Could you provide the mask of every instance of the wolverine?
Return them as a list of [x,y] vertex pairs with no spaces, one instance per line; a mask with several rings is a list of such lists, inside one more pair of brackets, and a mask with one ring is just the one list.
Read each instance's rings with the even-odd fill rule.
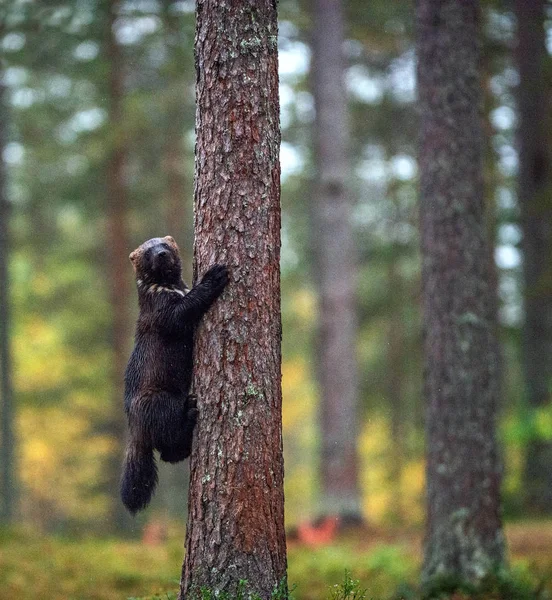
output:
[[124,405],[128,421],[129,434],[121,482],[122,501],[130,513],[134,514],[148,506],[157,484],[157,468],[153,451],[158,450],[161,460],[171,463],[182,461],[190,455],[194,428],[198,414],[195,397],[190,394],[193,364],[193,338],[195,329],[201,318],[222,292],[228,281],[228,271],[224,265],[215,265],[209,269],[197,285],[190,290],[182,280],[179,248],[171,236],[149,239],[130,254],[136,277],[139,307],[134,346],[125,373]]

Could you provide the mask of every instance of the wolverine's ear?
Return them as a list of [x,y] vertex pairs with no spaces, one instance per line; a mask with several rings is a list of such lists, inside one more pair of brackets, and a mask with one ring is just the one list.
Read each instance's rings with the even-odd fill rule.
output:
[[134,250],[129,256],[130,261],[134,264],[138,257],[138,253],[137,250]]
[[170,236],[165,236],[163,239],[167,241],[168,243],[176,245],[176,243],[173,237],[169,235]]

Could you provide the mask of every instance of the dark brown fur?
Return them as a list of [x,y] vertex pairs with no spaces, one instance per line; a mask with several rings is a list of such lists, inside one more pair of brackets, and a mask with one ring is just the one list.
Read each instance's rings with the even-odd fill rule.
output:
[[193,432],[197,416],[196,399],[189,394],[192,376],[193,337],[195,328],[203,315],[222,292],[228,281],[227,268],[218,264],[209,269],[199,284],[189,290],[182,280],[179,249],[171,236],[150,239],[130,254],[130,259],[135,269],[140,311],[136,327],[135,344],[125,374],[125,408],[129,425],[129,438],[122,476],[121,493],[123,502],[131,514],[143,509],[150,501],[157,483],[157,470],[153,450],[159,450],[161,460],[174,463],[190,456]]

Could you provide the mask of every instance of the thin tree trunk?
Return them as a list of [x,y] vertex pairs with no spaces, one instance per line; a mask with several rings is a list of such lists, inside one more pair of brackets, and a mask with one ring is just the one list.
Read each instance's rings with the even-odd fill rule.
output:
[[131,326],[129,319],[130,274],[128,256],[130,247],[127,230],[127,188],[125,178],[126,152],[123,124],[122,104],[124,95],[124,81],[121,51],[116,39],[115,24],[119,4],[118,0],[109,0],[107,51],[110,66],[109,79],[110,124],[112,133],[111,150],[107,168],[107,243],[110,299],[112,311],[112,386],[113,400],[110,421],[110,431],[116,444],[109,465],[108,481],[110,497],[112,503],[111,512],[112,525],[115,529],[123,532],[129,529],[130,520],[119,498],[119,482],[126,428],[122,402],[124,391],[123,379],[128,355]]
[[[185,107],[181,99],[171,93],[167,110],[164,152],[164,168],[167,184],[165,209],[166,231],[172,235],[178,242],[182,253],[186,232],[191,230],[187,226],[186,180],[184,174],[185,167],[184,144],[184,121]],[[162,14],[166,43],[166,50],[168,55],[175,54],[175,39],[181,42],[178,36],[179,17],[171,12],[171,4],[167,2],[162,5]],[[167,86],[171,86],[172,82],[167,79]],[[179,75],[188,78],[188,73]],[[189,73],[190,83],[194,80]],[[190,264],[185,259],[182,264]]]
[[247,580],[246,588],[267,600],[278,585],[285,585],[286,565],[281,418],[281,342],[279,261],[280,247],[279,119],[276,4],[271,0],[236,0],[230,4],[209,0],[197,1],[196,50],[197,79],[195,217],[195,275],[200,277],[212,263],[226,263],[230,270],[230,285],[202,322],[197,337],[194,382],[199,411],[191,463],[189,517],[180,598],[195,598],[201,587],[235,594],[240,580]]
[[[519,132],[519,164],[518,193],[523,235],[523,263],[525,318],[522,344],[524,373],[529,407],[536,411],[549,405],[552,392],[552,183],[550,148],[550,87],[545,66],[548,59],[545,43],[545,0],[516,0],[515,6],[518,23],[518,39],[517,58],[520,80],[518,88]],[[537,514],[549,514],[552,510],[552,442],[545,440],[532,440],[528,445],[525,468],[526,509]]]
[[174,111],[171,120],[172,126],[167,133],[164,158],[167,181],[166,216],[166,231],[182,244],[185,240],[186,224],[186,208],[184,168],[184,158],[182,150],[182,121],[178,112]]
[[10,208],[7,195],[7,187],[5,165],[1,157],[1,152],[6,145],[7,133],[7,112],[4,87],[0,82],[0,362],[1,397],[0,417],[1,421],[0,446],[1,491],[2,495],[0,519],[5,523],[14,520],[16,499],[15,478],[15,449],[14,418],[10,337],[11,315],[9,297],[9,284],[8,261],[10,253],[9,234],[9,218]]
[[[165,73],[166,88],[171,89],[166,110],[164,135],[163,162],[166,185],[164,208],[165,212],[165,233],[174,237],[179,245],[183,268],[183,279],[189,282],[191,271],[191,252],[193,233],[193,225],[188,217],[188,208],[190,208],[191,198],[187,198],[187,189],[185,173],[187,157],[184,147],[185,115],[187,108],[178,94],[171,92],[176,78],[186,78],[186,84],[193,82],[193,73],[181,72],[177,74],[172,70]],[[187,497],[189,481],[189,464],[187,461],[177,466],[170,465],[166,468],[160,468],[160,489],[163,490],[164,503],[170,516],[174,518],[181,518],[186,512],[182,502],[182,497]],[[161,7],[166,51],[168,60],[177,62],[178,46],[182,44],[180,32],[180,14],[173,11],[174,7],[170,2],[164,2]],[[165,473],[165,486],[163,486],[163,477]]]
[[319,324],[317,376],[320,394],[321,432],[321,499],[323,512],[360,517],[361,503],[358,479],[357,439],[358,421],[358,383],[356,359],[356,340],[357,322],[355,296],[356,261],[351,221],[351,204],[348,182],[350,178],[348,154],[349,148],[343,55],[344,29],[341,3],[336,0],[313,0],[313,50],[312,79],[316,115],[314,133],[316,176],[313,204],[313,241],[315,250],[316,278],[319,295]]
[[403,318],[401,313],[402,301],[397,302],[397,299],[402,298],[402,284],[398,268],[396,256],[392,256],[387,267],[387,279],[392,306],[397,309],[392,311],[387,333],[387,374],[390,415],[391,444],[389,473],[392,490],[390,509],[391,516],[395,521],[402,522],[404,517],[401,489],[401,481],[404,458],[404,424],[405,420],[403,406],[404,367],[403,360],[405,339]]
[[499,357],[491,276],[491,255],[484,218],[482,125],[481,120],[482,98],[480,79],[479,6],[477,0],[418,0],[416,4],[419,96],[421,116],[421,143],[420,154],[423,300],[424,318],[425,387],[427,408],[427,515],[423,578],[426,582],[441,574],[475,582],[505,562],[505,549],[500,510],[501,468],[495,436],[495,410],[500,391],[499,378]]

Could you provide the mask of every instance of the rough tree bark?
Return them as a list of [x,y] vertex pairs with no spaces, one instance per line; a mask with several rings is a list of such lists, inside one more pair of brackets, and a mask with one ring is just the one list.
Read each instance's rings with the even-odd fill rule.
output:
[[347,104],[344,82],[344,60],[343,53],[344,31],[341,1],[333,0],[313,0],[312,80],[315,108],[314,142],[316,173],[313,202],[313,244],[315,255],[315,276],[319,298],[319,327],[317,345],[317,376],[320,398],[321,430],[321,507],[324,513],[361,517],[361,502],[358,481],[357,439],[358,407],[358,383],[356,359],[356,337],[357,325],[355,295],[356,262],[351,219],[351,199],[348,189],[350,175],[348,153],[349,140],[347,120]]
[[1,404],[0,411],[1,426],[0,435],[0,451],[1,487],[2,499],[0,507],[0,519],[5,523],[13,520],[15,511],[15,470],[14,466],[15,448],[12,376],[10,339],[10,327],[11,317],[9,297],[9,277],[8,270],[9,244],[9,218],[10,208],[8,200],[5,167],[1,154],[6,143],[7,131],[7,113],[4,87],[0,82],[0,378],[1,382],[0,393]]
[[427,582],[440,574],[475,582],[505,561],[505,547],[500,510],[501,468],[495,436],[495,413],[499,392],[499,353],[495,328],[490,246],[485,225],[482,165],[483,155],[481,115],[482,99],[480,80],[479,3],[475,0],[418,0],[416,4],[419,96],[421,119],[421,143],[420,152],[423,303],[424,321],[425,389],[427,407],[427,517],[423,577]]
[[[545,0],[516,0],[515,6],[518,23],[517,61],[520,79],[518,94],[519,129],[518,133],[519,153],[518,195],[523,235],[523,260],[525,320],[523,327],[523,363],[528,403],[531,409],[537,410],[549,406],[552,390],[552,175],[550,149],[550,85],[547,76],[547,63],[549,59],[545,44]],[[545,440],[531,440],[528,445],[525,468],[526,509],[536,514],[549,514],[552,510],[552,442]]]
[[247,588],[267,600],[278,585],[285,585],[286,565],[281,418],[281,340],[279,263],[280,245],[279,119],[276,3],[272,0],[236,0],[231,3],[203,0],[197,2],[196,46],[197,86],[194,274],[199,277],[214,263],[226,263],[230,271],[230,284],[203,321],[197,335],[194,384],[200,414],[194,438],[189,501],[189,517],[180,598],[194,598],[201,587],[234,594],[240,580],[247,580]]
[[111,130],[111,149],[107,167],[107,199],[106,204],[107,224],[107,253],[110,300],[112,312],[112,325],[111,340],[113,361],[111,374],[113,399],[109,427],[116,445],[113,451],[108,470],[108,480],[111,504],[111,524],[117,530],[124,532],[130,528],[130,520],[119,497],[119,483],[126,428],[122,401],[124,394],[123,376],[128,358],[129,342],[131,338],[131,325],[128,301],[131,290],[131,283],[128,257],[130,248],[127,229],[127,189],[125,177],[126,147],[123,130],[122,106],[124,95],[124,80],[121,50],[116,38],[115,24],[118,12],[119,0],[109,0],[108,11],[106,49],[110,67],[108,83],[109,89],[109,114]]

